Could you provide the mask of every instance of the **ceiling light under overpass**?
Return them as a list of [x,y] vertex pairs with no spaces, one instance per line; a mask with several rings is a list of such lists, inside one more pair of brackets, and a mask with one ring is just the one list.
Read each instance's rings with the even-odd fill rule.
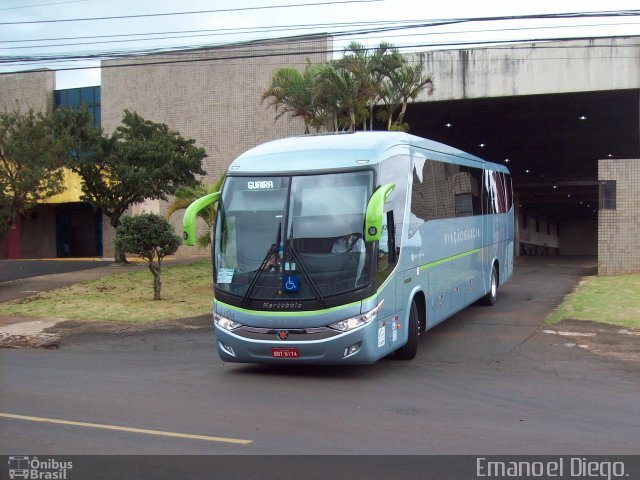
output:
[[581,121],[587,120],[587,116],[583,115],[580,115],[579,118],[579,120],[583,120]]

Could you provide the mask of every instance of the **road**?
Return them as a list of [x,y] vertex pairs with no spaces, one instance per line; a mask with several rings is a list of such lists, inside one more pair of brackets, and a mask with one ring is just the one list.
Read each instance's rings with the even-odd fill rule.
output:
[[[640,437],[640,365],[613,361],[577,348],[569,348],[558,335],[549,335],[540,329],[545,316],[591,267],[586,263],[551,257],[544,259],[521,259],[514,279],[500,289],[495,307],[470,307],[421,337],[418,357],[411,363],[388,359],[366,367],[277,367],[223,364],[216,355],[211,330],[108,335],[86,334],[67,339],[59,350],[0,350],[0,454],[317,454],[637,454]],[[83,423],[45,423],[32,417]],[[33,418],[7,418],[7,414]]]
[[116,268],[130,268],[128,267],[110,267],[113,262],[97,260],[39,260],[0,260],[0,302],[6,302],[21,299],[42,292],[97,278],[114,272]]
[[74,272],[107,266],[114,262],[110,261],[94,260],[71,260],[73,259],[43,260],[40,259],[36,260],[0,260],[0,283],[24,279],[39,276],[56,274]]

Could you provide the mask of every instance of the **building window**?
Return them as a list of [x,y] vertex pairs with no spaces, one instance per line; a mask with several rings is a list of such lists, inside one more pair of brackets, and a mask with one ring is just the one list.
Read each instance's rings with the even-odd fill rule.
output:
[[55,108],[64,107],[75,109],[79,109],[84,105],[92,117],[92,124],[97,127],[100,127],[101,121],[100,92],[100,86],[93,87],[88,87],[68,89],[58,90],[54,90],[54,104]]
[[92,87],[88,87],[86,88],[82,88],[80,89],[81,93],[81,103],[85,105],[93,105],[95,104],[94,99],[94,88]]
[[603,181],[600,183],[600,187],[599,198],[600,202],[599,206],[600,210],[616,210],[616,181]]
[[74,89],[69,89],[67,93],[67,98],[68,106],[71,107],[79,107],[80,105],[80,91],[79,87]]

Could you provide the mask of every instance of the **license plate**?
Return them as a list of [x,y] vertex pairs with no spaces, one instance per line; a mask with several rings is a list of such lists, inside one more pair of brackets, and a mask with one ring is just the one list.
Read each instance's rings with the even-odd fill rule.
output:
[[298,348],[272,348],[272,357],[277,358],[296,358],[300,356],[299,353]]

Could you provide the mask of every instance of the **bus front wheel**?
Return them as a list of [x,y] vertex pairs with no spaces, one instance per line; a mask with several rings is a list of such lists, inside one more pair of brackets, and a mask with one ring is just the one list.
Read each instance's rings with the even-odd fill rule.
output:
[[408,326],[408,339],[406,344],[396,351],[396,358],[403,360],[410,360],[416,357],[418,346],[419,329],[420,327],[418,308],[414,300],[411,305]]
[[495,304],[497,298],[498,280],[498,273],[495,263],[492,268],[490,290],[485,296],[481,298],[479,304],[487,306],[491,306]]

